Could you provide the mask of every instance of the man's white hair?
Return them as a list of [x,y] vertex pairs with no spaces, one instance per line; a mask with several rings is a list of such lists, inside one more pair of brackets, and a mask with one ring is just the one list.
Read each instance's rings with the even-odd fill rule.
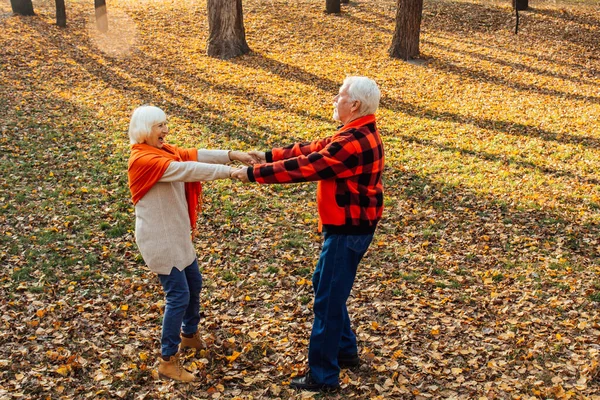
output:
[[132,114],[129,129],[130,144],[135,144],[144,143],[151,132],[152,126],[166,120],[166,115],[163,110],[157,107],[149,105],[144,105],[135,109]]
[[350,76],[345,78],[342,87],[346,87],[349,95],[352,100],[360,101],[359,116],[363,116],[375,113],[379,105],[380,97],[380,91],[375,81],[369,78],[361,76]]

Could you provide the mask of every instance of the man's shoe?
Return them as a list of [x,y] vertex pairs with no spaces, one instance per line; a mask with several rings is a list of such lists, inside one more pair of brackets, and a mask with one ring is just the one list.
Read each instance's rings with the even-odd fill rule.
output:
[[184,348],[193,348],[198,350],[202,350],[207,348],[207,346],[204,340],[200,337],[199,330],[194,333],[193,337],[189,338],[186,337],[181,334],[181,347]]
[[349,355],[338,355],[338,364],[341,369],[350,369],[358,367],[360,364],[360,359],[358,355],[356,354],[353,354]]
[[316,382],[311,375],[309,371],[306,375],[293,378],[290,384],[291,388],[299,390],[304,390],[316,392],[330,392],[335,391],[339,389],[339,385],[329,385]]
[[183,368],[179,353],[171,356],[170,357],[169,361],[165,361],[161,356],[160,363],[158,369],[159,376],[162,378],[167,378],[183,382],[192,382],[196,380],[196,377]]

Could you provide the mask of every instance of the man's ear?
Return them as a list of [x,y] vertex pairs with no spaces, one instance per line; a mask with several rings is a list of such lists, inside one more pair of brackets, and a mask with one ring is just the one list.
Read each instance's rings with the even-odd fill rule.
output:
[[360,109],[361,103],[359,100],[354,100],[352,106],[351,105],[351,110],[352,112],[356,112]]

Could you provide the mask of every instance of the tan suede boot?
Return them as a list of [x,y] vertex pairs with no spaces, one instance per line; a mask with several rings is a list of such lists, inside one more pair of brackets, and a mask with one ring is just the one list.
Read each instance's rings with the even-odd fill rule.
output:
[[158,370],[159,376],[163,378],[167,378],[183,382],[192,382],[196,380],[196,377],[183,368],[179,353],[170,356],[170,361],[165,361],[161,356],[160,363]]
[[182,335],[181,336],[181,347],[184,348],[193,348],[199,350],[206,349],[207,347],[206,343],[205,342],[200,336],[199,331],[197,331],[192,338],[187,338]]

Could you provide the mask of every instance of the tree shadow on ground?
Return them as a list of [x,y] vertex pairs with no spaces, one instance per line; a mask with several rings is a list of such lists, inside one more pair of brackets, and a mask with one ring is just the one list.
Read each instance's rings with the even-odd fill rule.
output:
[[[444,120],[501,132],[512,135],[537,138],[547,141],[553,141],[565,144],[582,144],[592,148],[600,148],[600,139],[592,136],[577,135],[556,133],[533,126],[507,121],[480,118],[449,112],[443,112],[429,109],[400,100],[388,97],[384,95],[381,99],[381,106],[397,112],[401,112],[411,116],[436,120]],[[315,86],[324,91],[336,94],[340,84],[306,71],[296,66],[289,65],[257,53],[254,53],[250,56],[237,59],[231,62],[249,67],[259,68],[280,76],[285,79],[289,79],[302,83]],[[476,75],[473,79],[480,79]],[[453,68],[447,67],[448,71]]]
[[550,177],[557,178],[572,178],[578,180],[581,184],[600,185],[600,179],[589,177],[584,177],[570,171],[565,171],[545,166],[541,166],[529,161],[520,160],[501,154],[493,154],[482,151],[465,149],[464,148],[437,143],[431,140],[400,134],[394,134],[395,138],[400,139],[408,143],[413,143],[428,147],[434,148],[442,152],[455,153],[459,153],[465,156],[475,157],[486,161],[497,162],[501,162],[507,165],[514,165],[531,170],[538,171]]
[[[421,42],[433,47],[439,48],[454,54],[461,54],[499,65],[508,67],[512,69],[546,77],[555,78],[588,85],[594,85],[594,82],[587,79],[576,77],[572,75],[540,69],[529,65],[507,61],[497,57],[492,57],[482,54],[479,52],[461,49],[447,45],[443,45],[427,39],[422,39]],[[590,96],[596,101],[598,101],[598,97]],[[563,92],[558,92],[556,93],[562,96]],[[493,80],[498,80],[495,76]],[[541,90],[536,87],[536,91]],[[511,87],[515,87],[512,84]]]
[[[152,78],[141,80],[125,77],[125,75],[136,77],[136,70],[139,66],[131,60],[121,61],[108,57],[102,58],[106,63],[101,63],[94,57],[82,50],[81,43],[75,43],[67,32],[61,32],[56,36],[49,36],[45,30],[47,28],[42,21],[31,21],[30,26],[37,31],[39,35],[51,45],[59,49],[92,75],[106,83],[107,85],[120,91],[127,97],[134,99],[134,104],[132,108],[144,104],[154,104],[164,109],[167,114],[180,116],[192,122],[199,122],[211,129],[245,141],[249,145],[260,144],[261,140],[254,136],[247,135],[239,136],[242,132],[249,130],[267,137],[279,135],[271,127],[264,125],[257,125],[238,117],[223,116],[221,110],[191,97],[187,94],[165,85],[157,78]],[[175,83],[179,80],[194,84],[194,80],[185,73],[177,70],[173,70],[167,74]],[[139,54],[141,63],[147,62],[147,54]],[[141,83],[161,90],[152,90],[139,84]],[[221,87],[216,90],[227,90],[233,92],[232,88]],[[82,44],[94,48],[88,40]]]
[[478,71],[460,66],[451,62],[446,59],[431,57],[432,61],[427,64],[431,67],[444,72],[479,81],[488,82],[493,84],[500,85],[522,92],[534,92],[543,95],[552,96],[557,98],[557,100],[567,100],[582,101],[596,104],[600,104],[600,97],[588,95],[581,95],[576,93],[572,93],[541,87],[537,85],[520,83],[514,81],[499,75],[493,75],[482,71]]
[[[518,254],[519,250],[527,248],[527,243],[513,244],[508,245],[516,235],[529,237],[541,246],[549,242],[548,253],[561,246],[569,254],[584,258],[585,262],[593,263],[600,255],[593,243],[600,233],[600,225],[596,223],[581,224],[577,217],[569,212],[551,211],[507,202],[507,200],[490,194],[479,194],[470,189],[437,181],[433,177],[406,170],[388,163],[384,173],[384,185],[387,193],[409,201],[409,208],[420,210],[434,209],[437,214],[436,222],[447,230],[444,236],[446,241],[453,242],[454,233],[461,236],[461,240],[455,243],[453,251],[466,256],[472,251],[470,245],[483,245],[481,237],[485,235],[507,247],[496,251],[496,256],[500,254],[510,258],[512,252]],[[404,224],[400,221],[388,221],[398,230],[397,234],[402,234]],[[424,229],[431,226],[430,218],[426,218],[416,224],[422,223]],[[501,260],[488,257],[485,262],[493,266]],[[464,242],[463,232],[469,232],[469,240]],[[486,257],[479,257],[481,263]]]

